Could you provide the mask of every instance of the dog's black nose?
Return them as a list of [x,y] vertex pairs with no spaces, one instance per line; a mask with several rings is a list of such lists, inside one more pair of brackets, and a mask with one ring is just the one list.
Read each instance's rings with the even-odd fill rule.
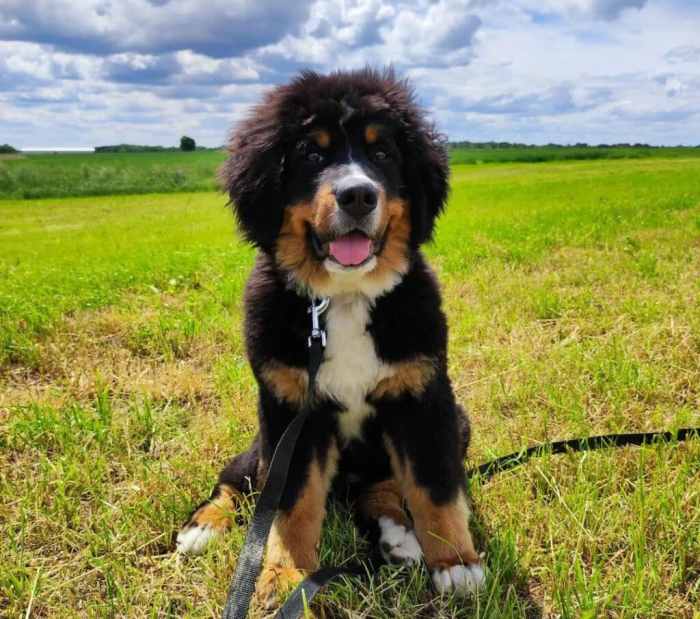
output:
[[378,195],[377,189],[371,183],[365,182],[361,182],[346,186],[337,188],[336,193],[336,199],[340,208],[348,214],[358,219],[365,216],[377,207]]

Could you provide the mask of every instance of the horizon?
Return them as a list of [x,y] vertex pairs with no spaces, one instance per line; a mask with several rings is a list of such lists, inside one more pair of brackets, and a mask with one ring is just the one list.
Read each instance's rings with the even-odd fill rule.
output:
[[[646,148],[700,148],[700,144],[672,144],[658,145],[638,142],[602,143],[595,144],[583,143],[569,143],[565,144],[555,143],[536,144],[518,143],[501,140],[483,140],[477,141],[465,139],[466,140],[448,140],[448,146],[453,146],[482,144],[495,145],[501,144],[500,148],[544,148],[548,147],[565,148],[623,148],[627,147]],[[15,148],[19,153],[90,153],[101,154],[96,152],[97,148],[124,146],[134,146],[148,148],[164,148],[179,151],[179,146],[175,145],[171,146],[158,144],[132,144],[120,143],[118,144],[98,144],[94,146],[77,146],[73,147],[59,146]],[[197,145],[198,148],[202,147],[210,150],[225,149],[226,145],[208,146]]]
[[225,143],[227,134],[267,89],[286,82],[303,68],[321,72],[391,64],[414,84],[418,99],[450,141],[588,144],[645,143],[654,146],[700,145],[700,47],[697,42],[700,3],[687,0],[408,0],[380,1],[302,0],[293,6],[262,0],[252,5],[241,0],[214,0],[203,7],[193,0],[136,0],[128,6],[96,0],[38,0],[32,3],[9,2],[0,7],[0,140],[24,151],[55,140],[46,150],[75,149],[90,144],[130,143],[174,146],[173,136],[190,135],[202,146],[214,147]]

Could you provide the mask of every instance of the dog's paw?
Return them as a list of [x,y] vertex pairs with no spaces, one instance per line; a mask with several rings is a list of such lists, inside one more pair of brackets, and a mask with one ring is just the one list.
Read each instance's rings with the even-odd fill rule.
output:
[[412,564],[421,560],[422,556],[422,550],[413,530],[407,528],[402,525],[398,524],[392,519],[386,516],[382,516],[378,520],[380,531],[379,545],[382,556],[387,563],[403,563]]
[[176,539],[176,549],[178,553],[195,554],[203,553],[211,540],[230,528],[232,521],[233,511],[235,507],[234,499],[236,495],[228,486],[220,485],[214,498],[197,509],[192,515],[189,521],[179,532]]
[[436,589],[441,594],[445,594],[454,593],[461,596],[466,596],[475,594],[484,586],[485,580],[485,575],[482,567],[477,562],[469,565],[464,565],[460,564],[447,567],[435,568],[432,572],[432,579]]
[[179,531],[176,540],[176,549],[178,553],[198,555],[204,552],[212,539],[219,535],[223,532],[208,524],[199,525],[193,523],[189,523]]
[[268,611],[276,609],[284,598],[284,596],[297,586],[307,575],[304,571],[295,568],[276,565],[271,565],[265,567],[258,581],[256,588],[256,602],[258,607],[263,610]]

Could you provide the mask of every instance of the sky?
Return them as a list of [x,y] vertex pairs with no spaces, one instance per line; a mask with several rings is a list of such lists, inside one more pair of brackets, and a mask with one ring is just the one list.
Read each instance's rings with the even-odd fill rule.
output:
[[177,145],[183,133],[210,147],[224,144],[229,131],[266,89],[285,82],[301,69],[325,71],[392,64],[400,75],[410,78],[420,100],[440,129],[452,140],[576,143],[642,142],[659,145],[700,144],[700,0],[369,0],[0,0],[0,142],[20,147],[75,147],[122,143]]

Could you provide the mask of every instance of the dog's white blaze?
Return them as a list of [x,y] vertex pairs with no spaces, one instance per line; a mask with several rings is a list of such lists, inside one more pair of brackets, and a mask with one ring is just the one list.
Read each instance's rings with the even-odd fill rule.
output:
[[[343,181],[349,185],[353,180],[358,184],[368,184],[372,186],[379,192],[382,197],[380,204],[381,208],[375,208],[370,215],[370,230],[373,235],[377,234],[381,218],[381,212],[382,208],[386,208],[386,198],[384,190],[379,184],[369,177],[361,166],[355,163],[351,163],[347,168],[347,174],[343,177]],[[337,218],[338,211],[335,213]]]
[[382,378],[391,374],[391,368],[384,364],[378,359],[371,336],[367,330],[369,319],[370,301],[363,295],[342,295],[333,298],[326,314],[327,345],[324,354],[324,361],[319,370],[317,382],[319,392],[332,398],[346,409],[339,414],[339,427],[341,435],[347,440],[359,437],[364,420],[374,413],[374,408],[366,402],[366,396]]

